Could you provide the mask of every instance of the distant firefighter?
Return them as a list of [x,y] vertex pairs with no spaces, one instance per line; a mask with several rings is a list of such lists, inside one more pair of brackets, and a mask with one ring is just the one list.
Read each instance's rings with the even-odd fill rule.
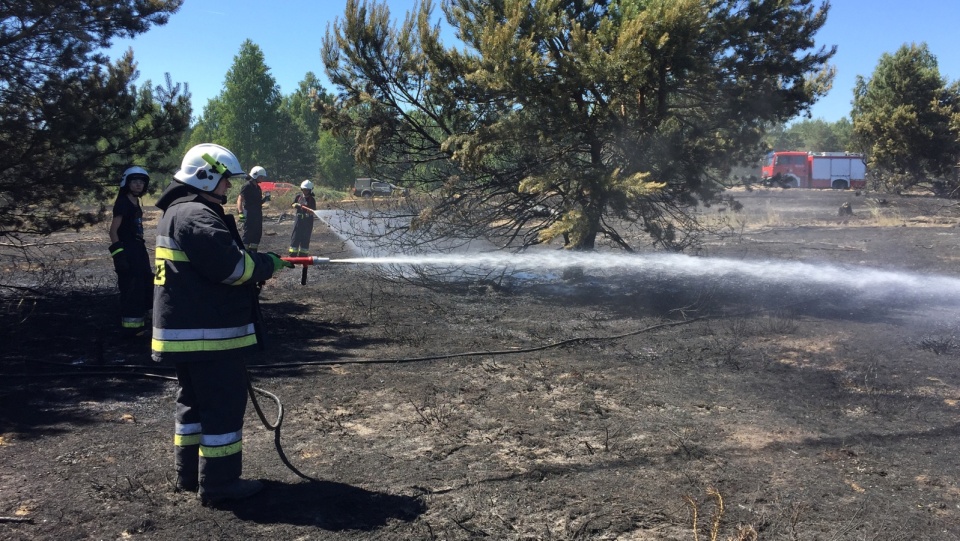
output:
[[114,265],[120,292],[120,306],[121,334],[128,338],[146,334],[145,317],[152,304],[154,279],[149,256],[145,245],[142,221],[143,213],[140,199],[147,189],[149,182],[149,175],[143,167],[134,166],[125,170],[121,178],[119,191],[113,209],[113,218],[110,226],[109,235],[111,242],[109,249]]
[[244,184],[237,199],[237,207],[239,226],[242,240],[247,251],[257,253],[262,235],[262,207],[266,199],[262,193],[259,182],[267,180],[267,172],[262,166],[256,166],[249,172],[249,178]]
[[296,196],[292,205],[296,210],[296,215],[289,250],[289,256],[308,256],[315,216],[313,212],[317,207],[315,198],[312,192],[314,185],[310,180],[304,180],[301,184],[301,193]]

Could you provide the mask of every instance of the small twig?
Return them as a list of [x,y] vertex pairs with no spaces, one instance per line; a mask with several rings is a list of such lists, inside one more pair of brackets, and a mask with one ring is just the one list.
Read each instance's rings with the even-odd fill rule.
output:
[[0,516],[0,523],[33,523],[33,518],[27,517]]
[[692,510],[692,529],[694,537],[694,541],[699,541],[698,528],[698,506],[690,496],[684,494],[684,499],[690,506]]
[[12,243],[0,243],[0,247],[20,248],[35,247],[42,247],[64,245],[83,243],[90,242],[95,242],[99,243],[103,242],[102,239],[92,238],[86,238],[84,239],[52,242],[46,243],[26,243],[22,244]]
[[422,410],[410,399],[407,399],[413,407],[414,407],[415,411],[424,423],[424,424],[428,426],[432,423],[426,416]]
[[667,429],[676,436],[678,442],[683,449],[686,453],[688,457],[692,456],[692,452],[686,445],[680,433],[676,431],[671,428]]
[[707,494],[714,497],[716,501],[716,507],[712,516],[711,535],[711,541],[717,541],[720,531],[721,522],[724,512],[724,506],[722,497],[716,489],[711,488],[707,490]]

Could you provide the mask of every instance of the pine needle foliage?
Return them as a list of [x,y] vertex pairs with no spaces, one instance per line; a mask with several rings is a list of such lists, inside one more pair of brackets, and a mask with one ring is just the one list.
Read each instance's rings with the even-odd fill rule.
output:
[[0,234],[10,241],[25,233],[47,234],[67,228],[76,228],[101,218],[103,209],[79,208],[78,201],[102,201],[115,195],[122,171],[131,164],[142,165],[159,176],[175,166],[166,160],[188,126],[191,112],[187,89],[167,78],[165,85],[136,87],[137,67],[131,50],[113,63],[101,52],[115,39],[139,35],[154,25],[163,25],[179,8],[183,0],[84,1],[80,0],[30,0],[0,3]]
[[450,46],[441,41],[442,26],[433,19],[434,2],[426,0],[396,28],[384,2],[349,0],[344,15],[329,28],[321,53],[339,100],[325,111],[326,125],[354,137],[356,159],[382,175],[428,194],[416,218],[417,233],[451,237],[482,237],[502,247],[521,249],[562,235],[571,249],[592,249],[601,241],[630,251],[645,242],[679,251],[696,243],[700,228],[693,210],[724,200],[722,178],[731,165],[756,158],[765,126],[783,122],[803,112],[829,89],[834,70],[827,64],[835,48],[817,47],[812,39],[825,22],[829,4],[796,0],[445,0],[441,11],[460,42]]

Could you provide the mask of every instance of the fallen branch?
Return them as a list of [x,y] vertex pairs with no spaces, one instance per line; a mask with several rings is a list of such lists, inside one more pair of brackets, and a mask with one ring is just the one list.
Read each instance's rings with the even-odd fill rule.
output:
[[836,245],[817,246],[798,241],[763,241],[751,239],[747,240],[754,244],[763,244],[792,245],[799,246],[805,249],[844,251],[853,251],[862,252],[866,250],[860,248]]
[[0,516],[0,523],[33,523],[33,518],[27,517]]
[[88,243],[93,242],[100,243],[104,242],[103,239],[87,238],[84,239],[38,243],[26,243],[22,244],[12,243],[0,243],[0,247],[18,248],[41,247],[65,245],[71,244]]

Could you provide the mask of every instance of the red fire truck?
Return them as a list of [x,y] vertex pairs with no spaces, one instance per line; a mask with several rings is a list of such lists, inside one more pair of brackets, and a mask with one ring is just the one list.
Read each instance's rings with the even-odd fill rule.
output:
[[863,188],[866,183],[866,166],[862,155],[839,152],[810,153],[799,151],[775,151],[767,154],[762,165],[761,178],[764,184],[770,186],[809,188],[856,189]]

